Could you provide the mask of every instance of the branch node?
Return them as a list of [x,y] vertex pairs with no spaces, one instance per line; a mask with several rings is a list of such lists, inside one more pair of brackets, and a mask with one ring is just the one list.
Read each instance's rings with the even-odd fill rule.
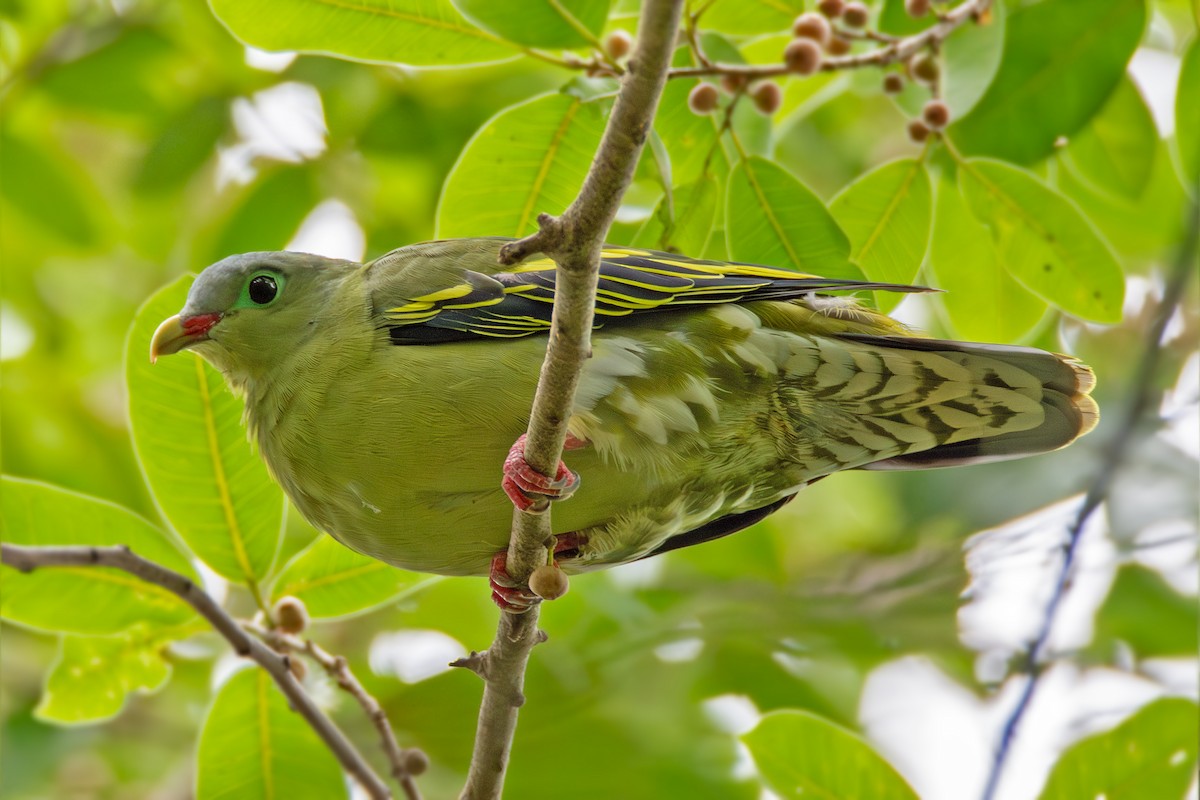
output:
[[449,667],[466,669],[473,672],[486,682],[488,680],[487,671],[487,651],[480,653],[476,651],[471,651],[469,655],[455,660],[449,663]]
[[537,218],[539,228],[537,232],[502,246],[498,258],[499,263],[506,265],[513,265],[536,253],[553,254],[560,248],[564,237],[564,228],[561,218],[545,213],[540,213]]

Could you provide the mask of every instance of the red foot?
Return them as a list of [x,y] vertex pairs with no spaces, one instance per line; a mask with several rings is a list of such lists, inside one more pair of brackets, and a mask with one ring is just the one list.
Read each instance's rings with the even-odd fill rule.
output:
[[[503,466],[504,477],[501,486],[517,509],[529,513],[543,513],[548,509],[550,500],[563,499],[570,496],[578,487],[581,478],[560,461],[553,479],[532,468],[524,458],[524,448],[526,435],[522,434],[511,448]],[[569,434],[564,445],[565,450],[580,449],[588,443]]]
[[[508,573],[506,568],[507,550],[503,550],[493,556],[489,576],[493,602],[504,611],[516,614],[523,613],[542,601],[526,585],[518,583]],[[574,532],[557,535],[554,551],[556,557],[562,555],[567,558],[574,557],[582,545],[586,543],[586,538]]]

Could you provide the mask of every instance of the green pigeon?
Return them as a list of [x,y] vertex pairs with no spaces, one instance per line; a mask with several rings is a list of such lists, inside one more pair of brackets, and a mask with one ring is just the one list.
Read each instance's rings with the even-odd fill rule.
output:
[[1023,347],[930,340],[844,294],[869,290],[923,291],[916,287],[827,278],[760,266],[693,259],[670,253],[610,246],[602,254],[591,356],[584,367],[569,424],[566,460],[554,476],[542,476],[524,462],[522,444],[546,343],[555,291],[554,263],[540,256],[509,267],[498,263],[502,237],[415,243],[364,264],[293,252],[259,252],[232,256],[207,267],[197,278],[179,315],[163,322],[152,339],[152,359],[190,348],[213,364],[246,402],[246,422],[272,474],[309,522],[359,552],[405,569],[451,575],[490,575],[497,603],[516,611],[537,600],[503,570],[513,506],[538,510],[550,499],[573,496],[552,514],[557,564],[568,574],[620,564],[736,532],[780,508],[809,483],[842,469],[922,469],[1020,457],[1061,448],[1095,426],[1092,371],[1072,358]]

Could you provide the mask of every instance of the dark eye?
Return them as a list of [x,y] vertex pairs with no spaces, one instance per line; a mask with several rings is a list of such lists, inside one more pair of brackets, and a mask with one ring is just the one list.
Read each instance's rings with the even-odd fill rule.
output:
[[277,294],[277,285],[274,279],[265,275],[260,275],[253,278],[248,285],[248,293],[251,300],[255,303],[261,305],[265,305],[274,300]]

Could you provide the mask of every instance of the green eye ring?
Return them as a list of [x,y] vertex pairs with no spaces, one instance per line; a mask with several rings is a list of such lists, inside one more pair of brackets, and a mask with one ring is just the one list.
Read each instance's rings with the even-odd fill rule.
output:
[[233,308],[262,308],[274,304],[282,293],[285,281],[282,275],[271,271],[261,270],[252,274],[246,282],[236,303]]

